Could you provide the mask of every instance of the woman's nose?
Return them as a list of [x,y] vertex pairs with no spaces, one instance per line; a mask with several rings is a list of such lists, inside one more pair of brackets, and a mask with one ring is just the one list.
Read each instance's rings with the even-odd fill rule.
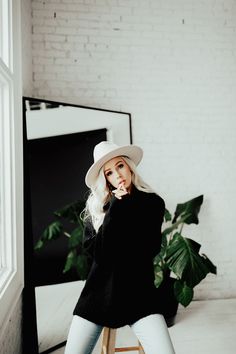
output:
[[121,174],[117,171],[116,172],[116,177],[117,179],[121,178]]

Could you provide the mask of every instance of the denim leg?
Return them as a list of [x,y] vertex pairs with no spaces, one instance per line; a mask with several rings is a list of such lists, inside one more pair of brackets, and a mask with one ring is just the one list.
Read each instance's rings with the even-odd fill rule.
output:
[[175,354],[173,346],[169,333],[165,320],[163,316],[159,314],[154,314],[143,318],[134,323],[130,326],[134,332],[143,347],[145,354]]
[[103,328],[102,326],[93,323],[76,315],[73,317],[69,332],[65,349],[65,354],[91,354],[95,346]]

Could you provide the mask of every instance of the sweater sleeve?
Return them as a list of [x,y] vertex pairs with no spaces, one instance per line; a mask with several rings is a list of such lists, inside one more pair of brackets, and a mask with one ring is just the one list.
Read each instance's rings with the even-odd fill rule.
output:
[[155,232],[152,235],[152,246],[152,256],[154,257],[159,253],[161,249],[162,239],[162,226],[164,218],[165,208],[165,204],[164,200],[160,197],[158,197],[158,204],[157,202],[155,206],[151,211],[153,216],[152,216],[154,223],[155,228]]

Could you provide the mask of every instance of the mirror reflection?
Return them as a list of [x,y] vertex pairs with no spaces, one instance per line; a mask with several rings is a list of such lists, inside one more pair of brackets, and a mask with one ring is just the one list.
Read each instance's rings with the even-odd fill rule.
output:
[[132,144],[131,129],[131,115],[127,113],[106,110],[32,98],[24,97],[23,102],[25,127],[26,127],[24,140],[25,150],[25,187],[29,211],[26,216],[25,230],[26,288],[33,288],[32,296],[35,296],[35,309],[29,307],[29,311],[35,311],[37,334],[36,344],[39,353],[48,353],[58,347],[64,345],[72,316],[72,312],[84,283],[83,278],[74,267],[68,267],[66,261],[68,257],[68,235],[74,227],[65,218],[64,223],[64,230],[69,231],[52,242],[48,242],[39,250],[35,250],[36,245],[48,225],[52,224],[56,219],[55,212],[69,205],[86,199],[87,188],[84,181],[85,174],[92,161],[93,147],[102,140],[113,141],[118,144]]

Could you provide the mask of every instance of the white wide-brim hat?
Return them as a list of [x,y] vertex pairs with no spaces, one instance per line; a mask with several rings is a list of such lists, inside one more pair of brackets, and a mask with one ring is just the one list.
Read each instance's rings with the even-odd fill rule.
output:
[[90,187],[93,185],[97,178],[100,170],[104,164],[113,158],[118,156],[122,156],[127,157],[135,163],[136,167],[140,162],[142,158],[143,154],[143,150],[139,147],[135,145],[119,146],[111,142],[103,141],[95,146],[93,154],[94,159],[94,163],[89,169],[85,177],[85,182],[88,187]]

